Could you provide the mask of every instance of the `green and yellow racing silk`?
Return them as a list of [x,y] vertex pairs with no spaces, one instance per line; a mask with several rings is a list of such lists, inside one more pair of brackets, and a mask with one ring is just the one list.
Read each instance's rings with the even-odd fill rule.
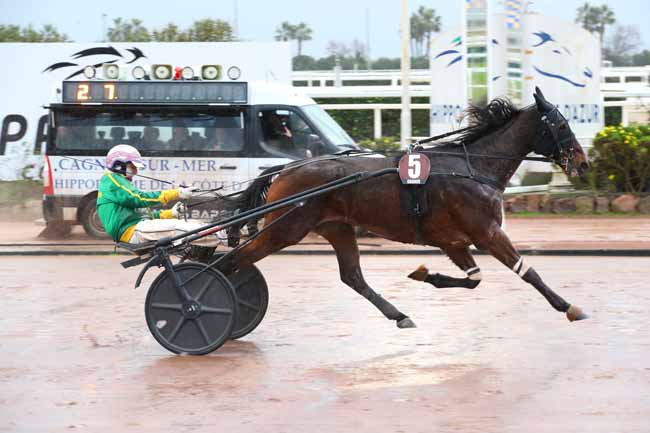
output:
[[[151,192],[143,192],[135,188],[131,182],[123,175],[106,171],[100,181],[97,202],[97,213],[106,231],[113,240],[118,241],[128,242],[132,235],[136,224],[145,218],[136,209],[147,208],[158,205],[165,205],[169,202],[178,199],[178,190],[174,189],[170,190]],[[172,218],[170,209],[151,212],[152,217],[165,219]]]

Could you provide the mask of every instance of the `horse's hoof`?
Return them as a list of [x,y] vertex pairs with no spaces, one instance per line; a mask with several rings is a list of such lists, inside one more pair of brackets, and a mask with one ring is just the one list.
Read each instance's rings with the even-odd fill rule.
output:
[[417,328],[416,324],[409,318],[407,317],[402,319],[397,322],[397,327],[401,329],[412,328]]
[[570,322],[582,320],[587,319],[589,316],[582,311],[579,307],[573,305],[572,304],[566,313],[567,317]]
[[408,275],[408,277],[417,281],[425,281],[426,278],[429,274],[429,272],[425,265],[420,265],[417,269]]

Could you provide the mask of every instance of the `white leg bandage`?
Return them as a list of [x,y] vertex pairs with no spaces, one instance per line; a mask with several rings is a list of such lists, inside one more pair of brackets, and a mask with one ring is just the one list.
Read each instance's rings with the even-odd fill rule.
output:
[[512,270],[516,273],[521,277],[523,278],[523,277],[530,268],[530,266],[525,263],[522,257],[519,258],[519,259],[513,267]]
[[465,271],[469,279],[472,280],[478,281],[482,280],[482,275],[479,267],[475,267],[468,269]]

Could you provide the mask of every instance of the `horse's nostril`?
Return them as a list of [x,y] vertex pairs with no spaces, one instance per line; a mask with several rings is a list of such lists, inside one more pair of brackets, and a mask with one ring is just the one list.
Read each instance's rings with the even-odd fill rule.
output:
[[580,164],[580,168],[583,170],[585,170],[589,169],[589,163],[585,161]]

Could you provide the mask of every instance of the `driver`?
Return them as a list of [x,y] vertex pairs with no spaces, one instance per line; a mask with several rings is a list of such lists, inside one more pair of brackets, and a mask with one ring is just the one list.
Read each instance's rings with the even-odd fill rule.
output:
[[[120,144],[110,149],[106,157],[106,166],[108,170],[100,180],[97,202],[97,213],[106,231],[114,241],[129,243],[140,243],[177,235],[199,228],[202,224],[197,221],[185,221],[178,218],[184,213],[183,203],[179,201],[171,209],[163,210],[149,211],[151,219],[147,219],[136,210],[157,205],[165,205],[172,201],[179,199],[183,200],[191,198],[197,189],[188,187],[152,192],[142,192],[135,188],[131,181],[139,169],[144,167],[139,151],[130,145]],[[220,238],[228,236],[222,232],[218,232],[218,238],[211,237],[201,239],[193,243],[199,245],[213,247],[218,246]]]

